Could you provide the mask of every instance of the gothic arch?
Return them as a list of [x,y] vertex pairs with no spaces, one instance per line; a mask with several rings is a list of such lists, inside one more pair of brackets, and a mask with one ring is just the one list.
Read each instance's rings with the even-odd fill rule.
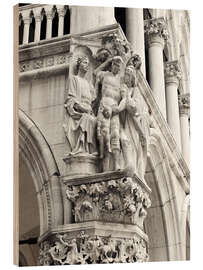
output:
[[181,215],[181,221],[180,225],[181,229],[181,233],[182,251],[182,257],[184,260],[188,260],[187,245],[187,241],[189,240],[190,228],[190,195],[187,195],[185,198],[182,208]]
[[[151,257],[150,259],[154,261],[173,260],[180,259],[180,249],[178,245],[180,237],[179,232],[178,215],[176,201],[174,198],[175,195],[173,183],[171,179],[170,171],[170,167],[166,152],[160,138],[159,134],[153,129],[151,133],[150,141],[149,146],[149,152],[148,163],[145,177],[149,186],[151,187],[152,191],[151,195],[152,205],[148,212],[148,216],[145,222],[145,228],[149,237],[149,252]],[[176,246],[176,252],[174,252],[174,246]]]
[[61,186],[59,178],[60,174],[54,157],[52,152],[45,138],[39,129],[33,121],[21,110],[19,110],[19,144],[20,156],[27,166],[33,179],[37,198],[40,220],[40,236],[50,228],[55,225],[63,224],[63,207],[61,191]]

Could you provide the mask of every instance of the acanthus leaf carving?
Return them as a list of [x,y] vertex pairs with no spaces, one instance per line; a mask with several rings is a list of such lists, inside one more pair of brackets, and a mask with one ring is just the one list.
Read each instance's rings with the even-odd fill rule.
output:
[[74,210],[75,222],[82,222],[90,220],[104,221],[125,223],[132,224],[136,224],[142,228],[144,220],[147,214],[146,209],[150,207],[151,203],[148,193],[142,189],[140,185],[131,178],[127,177],[122,179],[116,180],[105,181],[99,183],[76,185],[78,186],[68,186],[66,193],[68,198],[73,202],[74,206]]

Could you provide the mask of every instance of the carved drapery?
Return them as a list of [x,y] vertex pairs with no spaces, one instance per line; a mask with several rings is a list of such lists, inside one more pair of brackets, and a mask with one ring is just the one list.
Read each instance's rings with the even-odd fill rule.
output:
[[[90,151],[90,144],[97,147],[94,135],[94,126],[88,127],[90,118],[96,119],[97,115],[92,108],[93,94],[99,95],[99,91],[109,90],[101,93],[101,100],[109,101],[109,96],[113,105],[117,106],[114,111],[114,116],[109,116],[119,121],[110,121],[110,125],[111,144],[115,137],[113,132],[117,131],[117,143],[123,145],[118,149],[112,149],[112,161],[119,160],[123,153],[124,166],[130,158],[134,161],[134,156],[129,154],[128,139],[124,127],[121,135],[120,127],[119,110],[122,106],[125,111],[125,103],[138,110],[140,118],[133,117],[133,112],[126,111],[127,118],[141,129],[135,128],[136,138],[142,138],[146,143],[137,140],[135,149],[139,148],[140,152],[147,154],[146,147],[147,142],[145,137],[149,135],[143,118],[140,120],[143,113],[142,108],[138,108],[141,104],[136,103],[137,89],[136,75],[141,66],[141,59],[139,55],[133,54],[129,44],[115,32],[102,36],[100,40],[100,46],[95,46],[94,40],[81,41],[75,39],[71,42],[70,49],[72,56],[70,60],[69,79],[65,104],[66,112],[77,124],[69,133],[77,129],[79,133],[78,140],[73,145],[70,152],[63,159],[65,163],[67,175],[61,178],[66,187],[67,200],[71,201],[73,206],[72,210],[75,224],[70,224],[68,228],[62,228],[56,233],[52,232],[41,241],[40,258],[40,265],[47,265],[82,264],[99,263],[143,262],[148,260],[147,247],[147,237],[143,231],[143,223],[147,215],[147,209],[152,205],[149,197],[150,189],[144,181],[144,177],[138,178],[134,173],[138,168],[133,171],[126,167],[122,170],[117,170],[109,172],[98,173],[98,169],[103,161],[99,159],[97,151]],[[119,87],[121,78],[129,74],[130,84],[121,92]],[[96,225],[89,231],[84,231],[83,227],[88,226],[89,222],[102,222],[102,229]],[[104,74],[104,78],[105,82],[100,89],[97,84],[100,74]],[[86,96],[81,89],[85,84],[89,84],[85,89],[89,91]],[[126,95],[120,107],[121,101],[125,89]],[[70,120],[66,121],[67,129],[70,129]],[[73,225],[77,225],[77,234],[74,231]],[[79,88],[76,78],[82,82]],[[77,74],[74,74],[74,65],[76,65]],[[124,72],[125,68],[131,71],[130,73]],[[69,136],[68,139],[73,139],[74,136]],[[134,92],[135,99],[131,98]],[[97,108],[101,108],[99,102]],[[128,227],[128,233],[124,232]],[[88,41],[88,46],[84,43]],[[72,150],[76,147],[77,151]],[[118,228],[114,229],[117,224]]]

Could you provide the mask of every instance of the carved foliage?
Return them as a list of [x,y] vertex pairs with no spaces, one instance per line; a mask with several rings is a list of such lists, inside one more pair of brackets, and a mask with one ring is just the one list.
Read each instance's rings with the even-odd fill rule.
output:
[[180,114],[184,114],[189,115],[190,105],[190,96],[188,92],[187,94],[185,94],[179,95],[178,99],[179,103],[179,108]]
[[41,265],[57,265],[80,264],[105,263],[110,263],[143,262],[148,261],[148,255],[146,251],[146,244],[144,240],[140,238],[136,237],[129,239],[112,238],[110,234],[108,237],[94,236],[87,235],[84,231],[82,231],[77,237],[73,238],[69,235],[67,233],[63,234],[58,234],[55,236],[55,240],[49,243],[45,241],[41,243],[40,254],[39,260]]
[[115,33],[110,33],[112,34],[104,35],[102,38],[102,46],[97,52],[95,57],[98,62],[101,63],[105,62],[106,61],[108,57],[119,56],[120,56],[124,59],[126,59],[131,56],[132,52],[131,46],[130,45],[127,41],[122,39]]
[[181,78],[181,71],[177,61],[173,61],[171,62],[166,62],[165,65],[165,75],[167,78],[171,77],[175,77],[179,79]]
[[142,189],[140,185],[136,183],[133,179],[128,177],[123,179],[107,181],[98,183],[88,184],[84,184],[77,186],[69,186],[66,192],[68,200],[69,198],[74,204],[74,208],[73,212],[75,217],[75,222],[80,222],[84,221],[93,220],[124,223],[132,224],[136,224],[141,227],[143,227],[143,222],[147,214],[146,209],[150,206],[151,202],[147,193]]
[[156,18],[158,19],[154,19],[146,21],[145,26],[145,33],[148,35],[157,35],[166,40],[169,38],[168,30],[167,29],[165,20],[162,18]]

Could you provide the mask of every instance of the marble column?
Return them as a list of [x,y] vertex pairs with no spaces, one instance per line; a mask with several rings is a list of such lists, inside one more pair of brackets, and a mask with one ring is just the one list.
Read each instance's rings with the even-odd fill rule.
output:
[[29,16],[28,18],[24,18],[24,27],[23,40],[23,44],[27,44],[28,43],[29,35],[30,20]]
[[183,94],[179,96],[179,107],[180,119],[181,137],[182,153],[185,160],[189,167],[190,163],[190,137],[189,122],[190,104],[190,96],[188,92],[187,94]]
[[35,16],[35,21],[36,25],[35,28],[35,32],[34,41],[36,42],[40,41],[40,37],[41,25],[41,15],[40,14]]
[[179,113],[178,94],[178,89],[179,83],[181,76],[181,74],[179,66],[178,61],[171,61],[165,63],[165,74],[166,94],[166,99],[167,117],[167,121],[178,146],[181,152],[181,144],[180,125]]
[[149,58],[149,83],[151,88],[153,92],[154,97],[165,119],[166,119],[166,112],[165,89],[164,72],[163,55],[163,51],[165,43],[165,41],[168,37],[168,33],[166,28],[166,24],[164,18],[158,18],[156,19],[152,19],[145,21],[145,30],[147,41],[148,50]]
[[46,35],[46,39],[50,39],[52,36],[52,21],[53,17],[52,12],[47,12],[47,24]]
[[140,56],[142,61],[141,70],[144,76],[145,76],[146,72],[145,67],[145,57],[144,38],[144,26],[143,13],[143,9],[133,8],[126,8],[126,35],[129,42],[131,43],[133,51]]
[[58,31],[58,36],[60,36],[58,37],[63,36],[64,25],[64,21],[65,11],[64,7],[59,9],[58,8],[59,19],[59,23],[58,28],[59,26]]
[[116,23],[116,21],[114,15],[114,8],[112,7],[102,7],[76,6],[71,6],[71,18],[70,29],[70,33],[76,34],[86,32],[95,29],[99,28]]

